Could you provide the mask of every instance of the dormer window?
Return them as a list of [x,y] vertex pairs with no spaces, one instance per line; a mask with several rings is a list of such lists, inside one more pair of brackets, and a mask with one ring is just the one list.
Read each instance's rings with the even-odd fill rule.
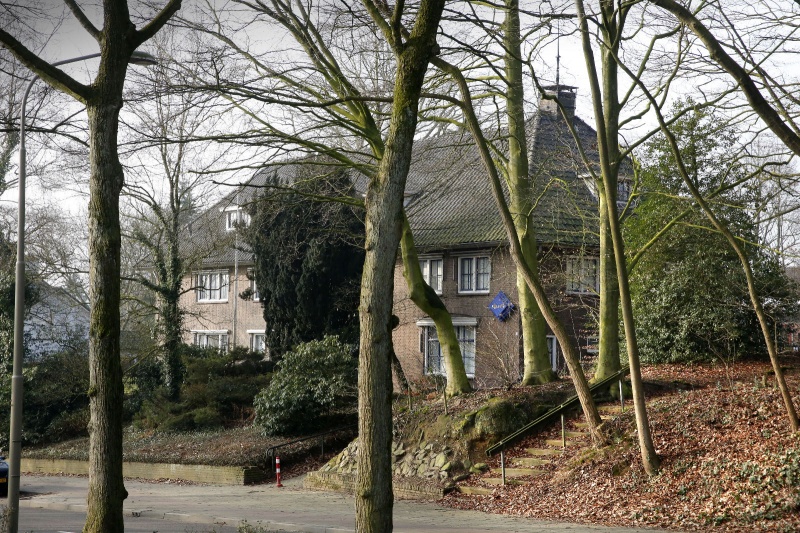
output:
[[240,206],[232,206],[224,209],[225,218],[227,231],[232,231],[238,227],[244,226],[245,227],[249,225],[250,221],[250,215]]
[[627,204],[631,194],[632,185],[630,180],[620,179],[617,184],[617,203],[618,209],[624,208]]

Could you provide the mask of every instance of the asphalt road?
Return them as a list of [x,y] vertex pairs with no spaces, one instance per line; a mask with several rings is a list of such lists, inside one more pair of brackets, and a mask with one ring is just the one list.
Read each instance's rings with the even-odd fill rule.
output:
[[[66,510],[36,509],[22,509],[20,514],[19,533],[80,533],[83,527],[86,513]],[[125,533],[237,533],[237,525],[208,524],[174,521],[162,518],[125,516]]]
[[[283,489],[271,484],[245,486],[193,485],[126,480],[125,485],[129,495],[124,504],[126,533],[234,533],[243,521],[259,528],[258,533],[297,531],[312,533],[350,533],[354,531],[354,499],[349,495],[303,490],[301,477],[285,481]],[[552,522],[444,508],[434,502],[396,501],[393,512],[394,530],[398,533],[513,533],[653,533],[653,529],[608,528],[599,526]],[[20,501],[20,533],[80,532],[85,518],[88,483],[87,477],[23,475],[20,485],[24,493]]]

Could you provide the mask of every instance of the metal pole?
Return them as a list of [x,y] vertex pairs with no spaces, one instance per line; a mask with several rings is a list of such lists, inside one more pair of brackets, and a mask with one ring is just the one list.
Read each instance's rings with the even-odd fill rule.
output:
[[624,412],[624,405],[623,386],[623,382],[621,379],[619,382],[619,391],[621,407],[621,412],[625,413]]
[[563,412],[560,417],[561,419],[562,439],[562,446],[565,450],[566,446],[566,441],[565,422],[565,418]]
[[[25,298],[25,220],[26,166],[25,126],[27,99],[34,84],[39,78],[38,74],[33,76],[27,87],[23,96],[20,114],[18,201],[17,251],[15,275],[14,332],[13,367],[11,385],[11,402],[9,448],[9,469],[7,515],[8,533],[17,533],[19,520],[20,460],[21,456],[21,432],[23,421],[22,403],[23,399],[23,345]],[[153,65],[158,63],[153,56],[140,52],[133,52],[130,63],[135,64]],[[100,57],[100,52],[51,63],[56,66]]]

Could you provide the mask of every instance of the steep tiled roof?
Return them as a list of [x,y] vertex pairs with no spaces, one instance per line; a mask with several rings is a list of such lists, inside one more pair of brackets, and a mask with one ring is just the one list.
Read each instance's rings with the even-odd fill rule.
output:
[[[485,171],[471,137],[467,134],[451,134],[422,141],[416,145],[406,190],[412,197],[407,208],[417,247],[422,250],[481,245],[505,242],[506,236]],[[596,201],[581,176],[583,165],[570,132],[561,116],[545,111],[534,115],[527,125],[530,150],[530,173],[534,180],[534,217],[538,242],[542,243],[568,246],[597,245],[597,219]],[[595,130],[576,117],[574,125],[590,160],[597,161]]]
[[[492,245],[506,242],[506,235],[480,157],[469,133],[453,133],[441,135],[416,142],[406,187],[407,211],[417,246],[421,251],[448,248]],[[597,203],[584,179],[584,167],[572,136],[560,114],[544,110],[535,114],[527,123],[531,175],[534,179],[534,220],[539,244],[574,247],[597,246]],[[248,204],[268,181],[276,179],[281,183],[290,184],[301,178],[327,173],[333,168],[317,159],[305,158],[271,165],[259,171],[245,184],[237,188],[190,224],[192,248],[208,250],[201,261],[204,267],[231,265],[234,261],[235,232],[226,232],[224,208]],[[597,162],[596,135],[593,129],[578,117],[573,122],[587,156],[593,162]],[[238,241],[239,262],[252,262],[251,253]],[[363,176],[356,179],[356,189],[363,189]]]

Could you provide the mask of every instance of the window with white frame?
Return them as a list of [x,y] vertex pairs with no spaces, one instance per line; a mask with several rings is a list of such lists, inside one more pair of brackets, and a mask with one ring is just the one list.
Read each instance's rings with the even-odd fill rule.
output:
[[428,285],[438,294],[442,294],[443,272],[443,260],[440,258],[425,258],[419,260],[423,278]]
[[[423,354],[424,370],[425,375],[444,375],[446,371],[442,353],[436,329],[431,320],[427,319],[416,323],[420,328],[420,349]],[[475,373],[475,355],[476,327],[477,321],[473,319],[466,319],[459,325],[457,320],[453,321],[467,377],[473,378]]]
[[618,209],[623,209],[626,205],[630,197],[631,192],[632,188],[632,184],[630,180],[624,179],[619,179],[617,186],[617,198],[616,198]]
[[597,294],[599,291],[600,280],[599,279],[599,258],[595,257],[572,256],[566,258],[566,262],[567,292],[574,294]]
[[253,269],[247,269],[247,277],[250,283],[251,297],[252,301],[256,302],[260,301],[260,295],[257,288],[255,277],[255,273]]
[[548,352],[550,360],[551,368],[554,372],[558,371],[560,364],[560,347],[557,340],[555,336],[551,335],[547,335],[546,339],[547,343]]
[[225,218],[227,231],[231,231],[240,226],[248,226],[250,222],[250,215],[244,211],[243,207],[237,206],[232,206],[224,209]]
[[491,274],[491,265],[489,256],[475,256],[473,257],[462,257],[458,258],[458,293],[488,293]]
[[222,302],[228,300],[229,274],[226,270],[209,272],[203,272],[196,274],[195,283],[195,289],[197,302]]
[[593,337],[587,337],[584,339],[585,347],[585,352],[588,354],[595,354],[599,353],[599,338],[595,336]]
[[268,348],[267,350],[265,331],[263,330],[247,330],[250,338],[250,350],[254,352],[268,354]]
[[194,345],[204,348],[214,348],[220,351],[227,351],[228,343],[228,331],[193,331],[193,341]]

